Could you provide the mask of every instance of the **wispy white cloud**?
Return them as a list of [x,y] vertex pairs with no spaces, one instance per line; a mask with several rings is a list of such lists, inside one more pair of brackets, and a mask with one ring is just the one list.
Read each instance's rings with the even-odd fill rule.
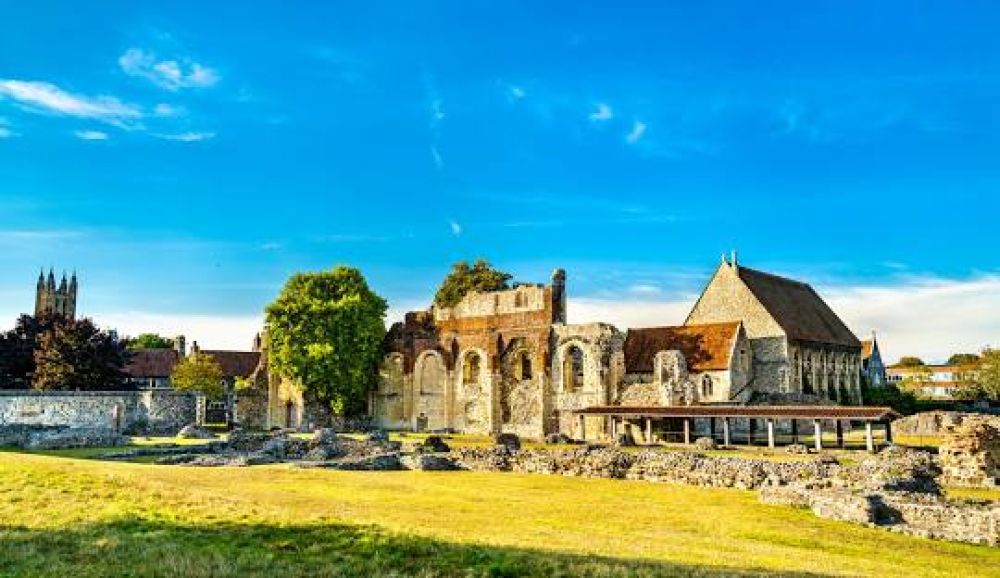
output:
[[1000,274],[990,274],[967,280],[960,280],[930,277],[908,277],[902,283],[882,285],[876,284],[842,287],[834,286],[821,291],[831,305],[860,337],[867,336],[872,329],[878,332],[880,348],[887,361],[894,361],[904,355],[917,355],[929,362],[945,360],[952,352],[977,351],[987,345],[1000,346]]
[[13,131],[9,128],[10,124],[4,117],[0,117],[0,139],[8,138],[14,136]]
[[195,132],[193,131],[174,134],[159,134],[153,135],[162,139],[183,142],[197,142],[212,139],[217,135],[213,132]]
[[513,86],[513,85],[509,87],[508,94],[512,100],[519,100],[525,98],[527,94],[525,89],[519,86]]
[[431,155],[435,165],[438,170],[442,170],[444,167],[444,161],[442,156],[436,144],[432,144],[430,148]]
[[643,122],[635,119],[631,131],[626,136],[627,143],[636,143],[643,137],[647,129],[647,125]]
[[443,102],[439,97],[432,100],[430,108],[431,116],[431,122],[432,126],[436,125],[446,118],[446,114],[443,107]]
[[463,231],[462,226],[457,222],[453,220],[449,220],[449,226],[453,235],[457,237],[461,235]]
[[121,55],[118,61],[121,68],[127,75],[143,78],[164,89],[174,91],[186,88],[203,88],[215,85],[219,80],[218,71],[186,58],[180,61],[160,59],[153,53],[137,48],[131,48]]
[[95,130],[83,130],[79,131],[75,131],[74,134],[78,139],[89,141],[100,141],[107,140],[109,137],[107,133]]
[[614,112],[608,104],[603,103],[599,103],[594,111],[587,116],[590,121],[599,122],[608,121],[614,118]]
[[153,108],[153,114],[159,117],[176,117],[186,115],[186,110],[182,107],[165,103],[159,103]]
[[13,100],[29,111],[91,119],[115,125],[125,127],[130,123],[142,118],[143,114],[139,107],[127,104],[111,96],[100,96],[92,97],[69,93],[55,85],[47,82],[6,79],[0,81],[0,96]]
[[627,289],[631,293],[641,295],[659,295],[662,291],[660,287],[656,285],[647,283],[639,283],[631,286]]
[[0,229],[0,246],[7,245],[15,245],[30,244],[34,246],[43,243],[61,241],[80,237],[84,235],[83,231],[66,229]]
[[148,332],[153,332],[169,336],[185,335],[188,344],[197,340],[199,347],[207,349],[247,350],[251,348],[255,334],[260,331],[264,322],[260,315],[231,315],[166,314],[144,311],[88,311],[88,316],[92,317],[100,326],[115,329],[123,336],[132,336]]

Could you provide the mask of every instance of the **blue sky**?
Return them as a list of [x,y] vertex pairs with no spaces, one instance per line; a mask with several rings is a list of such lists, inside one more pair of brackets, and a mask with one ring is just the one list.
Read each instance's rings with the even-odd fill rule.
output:
[[997,185],[1000,181],[1000,6],[985,2],[763,2],[301,2],[285,7],[244,2],[44,2],[0,2],[0,326],[29,307],[39,266],[79,270],[82,312],[131,332],[145,328],[198,334],[210,344],[239,346],[290,272],[347,263],[360,267],[397,310],[423,305],[453,260],[483,256],[528,281],[544,281],[553,267],[567,267],[578,312],[618,322],[677,323],[722,253],[737,248],[744,264],[809,280],[831,297],[857,334],[877,329],[893,341],[890,352],[918,351],[931,358],[1000,341]]

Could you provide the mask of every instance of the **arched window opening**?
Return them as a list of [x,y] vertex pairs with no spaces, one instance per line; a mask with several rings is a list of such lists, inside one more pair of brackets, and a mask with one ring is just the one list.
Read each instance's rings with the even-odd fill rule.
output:
[[711,398],[713,394],[713,381],[710,375],[704,375],[702,379],[702,398]]
[[660,382],[661,386],[662,385],[671,383],[672,379],[672,373],[671,368],[662,359],[659,366]]
[[465,356],[463,364],[463,384],[468,385],[476,384],[479,382],[480,372],[480,357],[477,353],[471,352]]
[[532,367],[530,355],[526,352],[521,352],[519,361],[520,379],[523,380],[528,380],[532,379]]
[[571,346],[566,351],[563,364],[563,374],[564,390],[569,391],[576,391],[582,388],[584,373],[584,356],[583,352],[579,347]]
[[519,291],[515,293],[515,308],[523,308],[526,304],[526,300],[525,295]]

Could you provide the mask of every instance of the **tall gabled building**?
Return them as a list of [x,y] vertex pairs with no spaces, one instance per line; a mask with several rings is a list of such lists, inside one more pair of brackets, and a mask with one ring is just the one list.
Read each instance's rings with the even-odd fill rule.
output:
[[811,286],[805,283],[741,266],[734,256],[729,262],[724,258],[685,321],[686,325],[742,320],[753,351],[753,374],[751,387],[754,392],[815,395],[845,403],[860,403],[861,343]]
[[873,387],[880,387],[886,384],[887,380],[886,373],[886,368],[882,359],[874,331],[871,339],[862,341],[861,365],[861,374],[867,380],[869,385]]

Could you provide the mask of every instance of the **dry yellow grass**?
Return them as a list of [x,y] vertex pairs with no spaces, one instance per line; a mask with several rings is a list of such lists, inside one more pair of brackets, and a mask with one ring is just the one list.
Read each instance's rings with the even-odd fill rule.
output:
[[633,482],[496,473],[352,472],[300,470],[282,466],[235,469],[203,469],[106,462],[0,452],[0,575],[364,575],[394,573],[402,575],[745,575],[1000,576],[1000,550],[907,537],[879,530],[816,519],[809,512],[759,504],[752,492]]

